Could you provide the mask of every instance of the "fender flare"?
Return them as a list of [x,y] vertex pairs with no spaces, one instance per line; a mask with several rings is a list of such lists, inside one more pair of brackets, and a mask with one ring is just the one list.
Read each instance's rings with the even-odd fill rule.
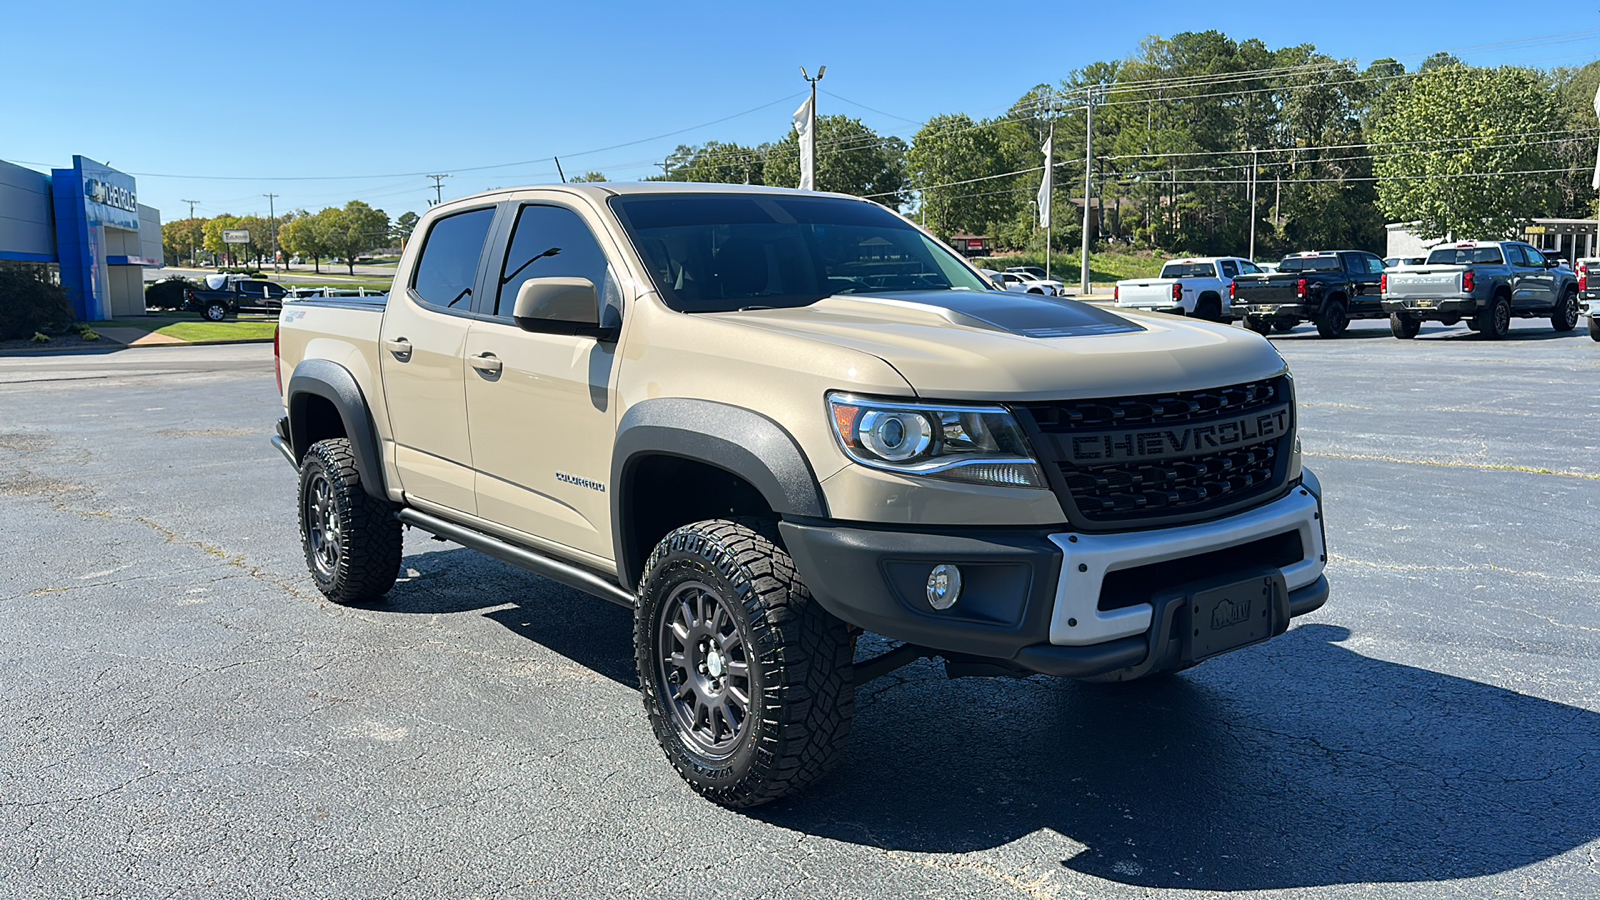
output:
[[367,493],[387,503],[388,497],[384,483],[379,444],[370,409],[358,383],[350,371],[343,366],[329,360],[313,359],[301,362],[291,375],[285,395],[289,421],[290,441],[296,460],[302,460],[310,445],[310,436],[304,425],[307,401],[312,396],[323,398],[332,404],[341,418],[345,434],[351,442],[358,474]]
[[726,471],[749,482],[778,515],[826,518],[828,504],[807,458],[790,434],[772,419],[747,409],[712,401],[676,398],[643,400],[629,408],[620,421],[614,442],[610,497],[614,549],[620,580],[625,588],[633,589],[640,574],[629,560],[643,558],[632,544],[632,518],[623,501],[632,494],[631,483],[641,462],[650,457],[669,456],[698,461]]

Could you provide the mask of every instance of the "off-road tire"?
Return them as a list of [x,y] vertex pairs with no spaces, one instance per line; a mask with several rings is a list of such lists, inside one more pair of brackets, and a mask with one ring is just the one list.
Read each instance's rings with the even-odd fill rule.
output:
[[[644,705],[657,740],[674,768],[695,791],[728,808],[749,808],[796,793],[824,775],[837,761],[848,738],[854,706],[853,662],[854,640],[846,624],[819,607],[802,582],[771,521],[743,519],[703,521],[675,529],[659,543],[644,566],[635,618],[636,663]],[[719,740],[718,716],[728,725],[740,692],[745,695],[744,717]],[[724,612],[704,611],[707,597]],[[705,729],[699,726],[702,705],[707,709]],[[711,706],[731,699],[735,705]]]
[[206,304],[202,311],[203,318],[209,321],[216,322],[222,322],[227,316],[228,312],[228,308],[225,303],[218,301],[213,301]]
[[1510,331],[1511,309],[1509,297],[1503,294],[1496,294],[1488,306],[1481,310],[1476,317],[1476,330],[1483,338],[1491,340],[1499,340],[1504,338]]
[[1316,316],[1315,323],[1319,336],[1323,338],[1335,338],[1344,334],[1348,327],[1349,322],[1348,313],[1342,300],[1330,300],[1320,315]]
[[1257,316],[1245,316],[1244,323],[1246,328],[1262,336],[1266,336],[1272,333],[1274,327],[1270,320]]
[[1565,291],[1551,313],[1551,323],[1554,330],[1559,333],[1569,332],[1575,327],[1581,315],[1580,303],[1576,289]]
[[1421,325],[1421,320],[1410,316],[1405,316],[1397,312],[1390,315],[1391,332],[1396,339],[1409,340],[1414,339],[1420,331]]
[[311,446],[301,460],[298,508],[302,543],[309,571],[318,589],[334,603],[359,604],[377,600],[393,586],[401,563],[402,531],[392,505],[368,494],[361,483],[350,440],[343,438],[319,441]]
[[1590,316],[1588,326],[1589,334],[1593,340],[1600,342],[1600,318]]

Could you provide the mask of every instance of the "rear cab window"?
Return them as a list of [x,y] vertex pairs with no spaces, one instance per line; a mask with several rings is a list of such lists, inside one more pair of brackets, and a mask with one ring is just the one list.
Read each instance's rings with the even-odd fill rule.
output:
[[1208,262],[1171,262],[1163,266],[1160,278],[1191,278],[1214,277],[1216,273],[1213,264]]
[[1341,261],[1337,255],[1330,255],[1291,257],[1285,258],[1280,264],[1279,272],[1296,272],[1319,271],[1336,272],[1341,269]]
[[446,216],[433,223],[425,239],[425,243],[410,286],[412,293],[424,304],[441,309],[464,312],[471,309],[471,298],[484,248],[494,217],[494,207],[484,207]]
[[1440,247],[1432,250],[1426,260],[1426,265],[1453,265],[1500,264],[1504,262],[1500,247],[1496,245],[1479,246]]

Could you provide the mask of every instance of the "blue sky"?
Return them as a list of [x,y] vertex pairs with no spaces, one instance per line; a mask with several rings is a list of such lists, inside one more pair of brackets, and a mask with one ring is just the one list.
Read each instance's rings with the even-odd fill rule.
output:
[[[196,198],[198,215],[266,213],[268,192],[278,194],[277,209],[317,209],[359,197],[394,214],[424,210],[434,191],[423,173],[453,173],[443,184],[446,199],[492,188],[556,180],[553,163],[528,161],[559,155],[568,175],[597,168],[615,180],[642,179],[675,145],[716,139],[751,144],[782,138],[806,88],[798,67],[828,66],[818,110],[858,117],[880,132],[910,137],[920,121],[940,112],[995,116],[1036,83],[1055,83],[1086,62],[1127,57],[1147,35],[1215,28],[1238,40],[1255,36],[1273,48],[1305,42],[1361,64],[1392,55],[1413,68],[1430,52],[1449,49],[1474,64],[1580,65],[1600,58],[1600,15],[1574,6],[1510,16],[1504,3],[1405,4],[1356,2],[1288,16],[1284,2],[1233,2],[1221,10],[1194,3],[815,2],[775,3],[282,2],[271,4],[55,2],[8,1],[0,34],[0,159],[65,167],[75,152],[137,175],[140,200],[180,219]],[[1557,35],[1570,36],[1532,46],[1503,43]]]

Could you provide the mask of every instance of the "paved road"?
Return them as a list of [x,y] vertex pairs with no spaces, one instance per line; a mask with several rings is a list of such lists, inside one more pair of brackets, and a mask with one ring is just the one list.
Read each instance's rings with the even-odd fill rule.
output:
[[1277,641],[1215,660],[1162,684],[1107,690],[1045,679],[948,681],[928,662],[863,687],[848,761],[803,798],[742,815],[699,801],[662,762],[632,684],[627,612],[439,542],[408,537],[405,577],[382,606],[350,610],[323,602],[305,575],[292,514],[294,475],[263,439],[276,412],[270,352],[265,346],[132,350],[85,356],[0,359],[0,521],[12,542],[0,586],[0,893],[9,896],[542,896],[1147,897],[1200,891],[1352,897],[1592,896],[1599,890],[1600,772],[1587,766],[1600,749],[1600,405],[1600,344],[1519,322],[1510,341],[1491,344],[1433,327],[1409,345],[1364,322],[1346,340],[1318,341],[1307,326],[1274,341],[1297,373],[1307,453],[1327,485],[1333,600]]

